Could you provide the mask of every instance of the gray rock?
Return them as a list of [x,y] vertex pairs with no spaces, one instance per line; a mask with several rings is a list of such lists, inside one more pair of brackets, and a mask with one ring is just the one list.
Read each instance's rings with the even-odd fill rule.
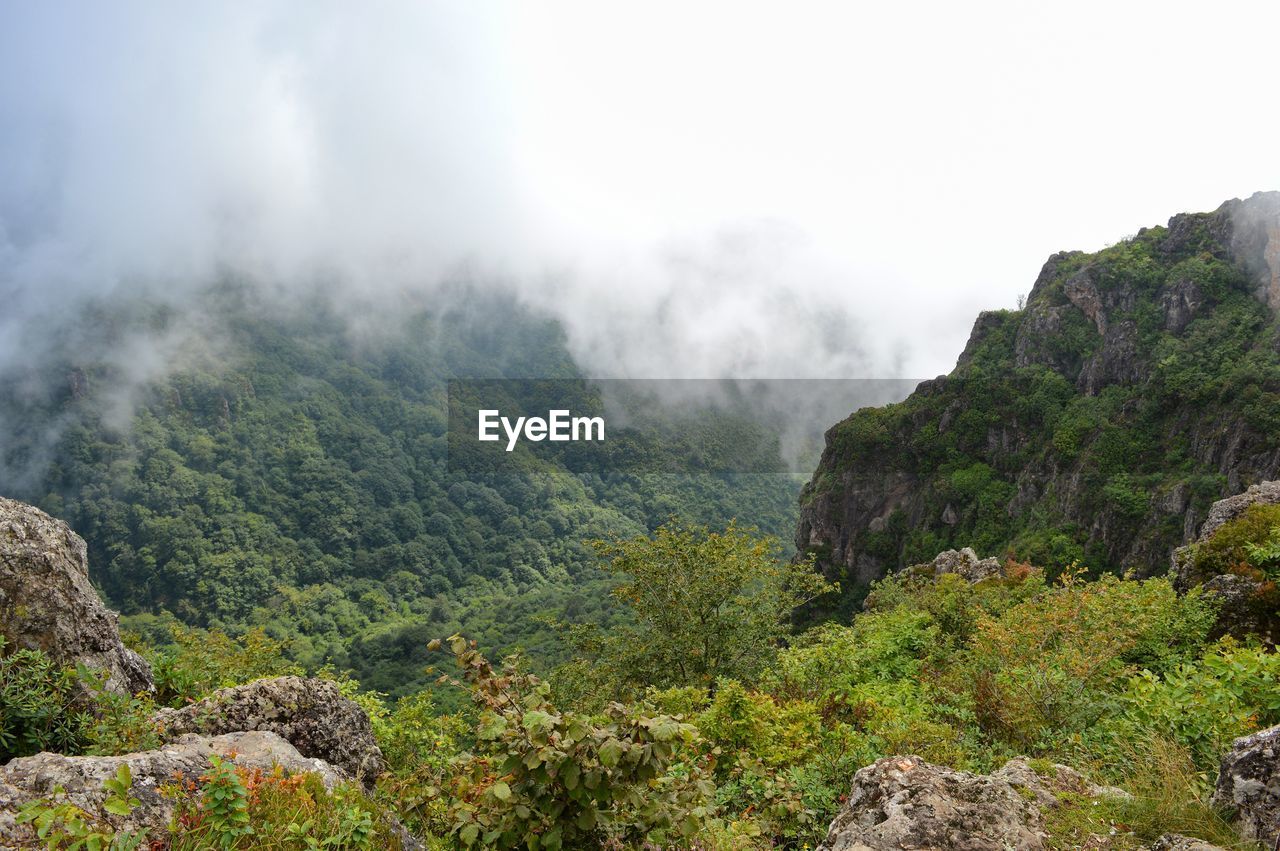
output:
[[161,709],[153,718],[167,738],[187,733],[214,735],[237,731],[269,731],[280,735],[305,756],[324,760],[370,786],[385,769],[385,762],[373,736],[370,720],[362,708],[341,694],[335,682],[318,678],[278,677],[220,690],[210,697],[180,709]]
[[1026,758],[1019,757],[1008,761],[1002,768],[992,773],[991,777],[1031,793],[1042,806],[1051,807],[1058,804],[1057,796],[1064,792],[1094,798],[1108,797],[1131,798],[1130,793],[1115,787],[1094,785],[1073,768],[1059,763],[1050,764],[1050,773],[1037,772]]
[[1272,845],[1280,841],[1280,725],[1234,740],[1231,751],[1222,757],[1213,799],[1214,805],[1237,812],[1242,833],[1245,837]]
[[[176,808],[176,798],[163,794],[162,786],[185,781],[195,782],[211,768],[210,755],[232,760],[236,765],[268,771],[278,765],[289,774],[315,772],[330,787],[347,777],[339,769],[321,760],[306,758],[280,736],[269,732],[243,732],[210,737],[186,735],[156,750],[117,756],[66,756],[47,752],[11,760],[0,768],[0,837],[24,844],[35,842],[29,827],[16,825],[18,808],[31,801],[53,795],[56,786],[65,790],[59,800],[74,804],[117,831],[138,831],[154,838],[163,837]],[[102,810],[107,795],[102,782],[113,777],[121,765],[128,765],[133,777],[132,795],[141,802],[128,816],[111,815]]]
[[915,756],[887,757],[857,771],[848,800],[831,825],[827,836],[817,851],[879,851],[883,849],[953,849],[957,851],[987,851],[991,849],[1013,849],[1031,851],[1047,847],[1040,808],[1003,779],[958,771],[930,764]]
[[1280,503],[1280,481],[1265,481],[1251,486],[1243,492],[1215,502],[1210,509],[1207,517],[1201,528],[1198,540],[1203,541],[1211,537],[1220,527],[1243,514],[1248,507],[1255,504],[1270,505]]
[[1042,812],[1059,804],[1059,795],[1065,792],[1093,797],[1129,795],[1121,790],[1093,785],[1072,768],[1054,763],[1048,773],[1037,772],[1025,758],[1012,759],[992,775],[979,775],[930,764],[916,756],[891,756],[857,771],[846,805],[831,824],[828,835],[816,851],[878,851],[890,849],[923,849],[955,851],[1032,851],[1048,847]]
[[8,646],[42,650],[60,664],[70,665],[78,663],[107,672],[106,689],[118,693],[134,693],[154,690],[150,668],[140,656],[122,645],[118,629],[118,616],[104,607],[88,576],[86,543],[64,523],[27,504],[0,497],[0,634]]
[[941,576],[948,573],[959,575],[969,582],[974,583],[994,578],[1003,578],[1006,574],[998,559],[991,557],[980,559],[972,548],[966,547],[959,550],[948,550],[938,554],[932,562],[910,566],[904,570],[917,575],[926,574]]
[[1180,834],[1169,833],[1161,836],[1151,847],[1151,851],[1226,851],[1219,846],[1211,844],[1202,840]]

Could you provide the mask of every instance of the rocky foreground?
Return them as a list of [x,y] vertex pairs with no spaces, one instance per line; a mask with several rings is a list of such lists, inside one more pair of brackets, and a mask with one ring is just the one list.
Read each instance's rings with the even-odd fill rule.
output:
[[[370,790],[385,766],[367,714],[328,680],[280,676],[222,690],[188,707],[159,710],[153,719],[165,742],[160,748],[118,756],[71,756],[52,753],[16,758],[0,766],[0,847],[42,847],[31,826],[17,823],[18,808],[62,790],[63,798],[114,829],[163,836],[178,804],[161,787],[198,779],[211,770],[215,756],[243,767],[318,775],[326,786],[357,781]],[[1128,794],[1119,789],[1096,786],[1070,767],[1014,758],[988,776],[933,765],[915,755],[882,758],[856,772],[845,806],[830,827],[820,851],[878,851],[882,849],[1033,850],[1051,847],[1046,817],[1069,795],[1075,804]],[[114,614],[105,609],[89,582],[83,541],[64,524],[25,504],[0,498],[0,633],[11,647],[40,648],[65,664],[81,663],[102,669],[113,688],[137,692],[154,688],[146,663],[121,643]],[[1280,842],[1280,726],[1239,739],[1223,758],[1214,802],[1237,817],[1244,836],[1271,845]],[[945,552],[931,563],[912,569],[921,576],[957,573],[972,583],[1000,577],[1004,568],[967,550]],[[1209,518],[1220,526],[1257,502],[1280,502],[1280,483],[1268,483],[1215,506]],[[105,784],[123,764],[129,766],[138,805],[125,815],[108,812]],[[1169,851],[1212,851],[1216,847],[1191,837],[1166,835],[1152,847]],[[403,847],[421,847],[416,839],[404,834]],[[1174,565],[1190,563],[1180,554]]]

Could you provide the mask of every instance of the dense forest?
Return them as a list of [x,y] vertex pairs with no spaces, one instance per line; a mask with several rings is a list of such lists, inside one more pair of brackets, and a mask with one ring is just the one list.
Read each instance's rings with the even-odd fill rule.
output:
[[[251,286],[223,283],[179,311],[157,302],[105,302],[55,328],[36,364],[0,376],[0,407],[7,411],[4,469],[34,471],[5,489],[68,521],[88,541],[94,580],[131,626],[154,642],[169,642],[172,621],[238,633],[259,626],[307,670],[327,665],[352,672],[369,687],[401,695],[423,686],[426,640],[462,630],[499,653],[518,648],[551,663],[565,654],[551,624],[610,620],[608,581],[584,541],[651,530],[672,517],[722,524],[734,519],[780,536],[789,532],[798,484],[786,472],[682,475],[679,464],[574,474],[561,463],[524,452],[510,468],[461,473],[448,467],[446,379],[458,377],[572,379],[579,375],[556,323],[532,314],[507,295],[469,291],[441,294],[439,307],[420,304],[402,314],[351,315],[320,296],[289,308],[268,306]],[[139,339],[165,339],[180,334],[172,366],[125,393],[122,376],[130,367],[109,357]],[[639,453],[682,453],[692,449],[651,440]]]

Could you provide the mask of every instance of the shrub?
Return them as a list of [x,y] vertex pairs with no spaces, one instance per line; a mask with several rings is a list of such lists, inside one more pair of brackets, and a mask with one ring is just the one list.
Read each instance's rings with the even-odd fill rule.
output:
[[740,683],[731,680],[722,682],[710,704],[696,719],[696,727],[706,739],[727,753],[743,752],[752,755],[764,766],[773,768],[798,764],[813,752],[818,743],[820,720],[816,707],[812,702],[803,700],[783,700],[765,693],[748,691]]
[[1199,659],[1176,665],[1162,675],[1144,669],[1133,676],[1121,698],[1119,715],[1102,726],[1100,749],[1109,756],[1108,763],[1118,763],[1116,749],[1147,734],[1155,734],[1187,750],[1207,779],[1217,771],[1219,757],[1228,749],[1233,739],[1264,726],[1280,723],[1280,691],[1275,687],[1280,678],[1280,656],[1256,644],[1241,645],[1228,637],[1208,648]]
[[1197,653],[1212,622],[1213,611],[1195,594],[1179,598],[1168,580],[1124,581],[1109,575],[1094,583],[1082,583],[1070,572],[1059,587],[1012,607],[997,617],[983,616],[961,661],[938,677],[944,688],[959,694],[959,705],[972,707],[977,724],[987,735],[1016,749],[1042,754],[1064,745],[1071,736],[1086,731],[1116,707],[1118,684],[1140,667],[1163,671]]
[[453,635],[448,643],[481,715],[475,731],[476,749],[457,758],[448,777],[453,833],[463,846],[544,848],[631,847],[647,841],[660,845],[694,836],[714,820],[714,787],[693,747],[698,735],[693,727],[670,716],[643,714],[620,704],[611,704],[600,721],[572,712],[561,712],[549,702],[549,687],[535,677],[521,672],[513,659],[497,670],[465,639]]
[[77,753],[88,741],[90,716],[80,704],[85,693],[76,670],[61,667],[38,649],[18,649],[6,655],[4,639],[0,636],[0,764],[14,757],[33,754],[44,750]]
[[401,848],[401,840],[360,788],[343,783],[327,790],[319,774],[301,773],[288,776],[278,767],[270,771],[238,767],[214,757],[211,769],[196,786],[168,791],[184,796],[168,845],[174,851],[195,851],[207,848],[306,851],[324,848],[346,849]]
[[236,639],[217,629],[204,630],[187,627],[169,617],[162,625],[172,645],[150,656],[156,688],[156,701],[163,705],[176,707],[204,697],[216,690],[271,676],[301,675],[304,671],[284,657],[282,644],[266,635],[263,629],[251,629]]
[[1204,578],[1233,571],[1244,565],[1274,570],[1274,563],[1270,557],[1273,534],[1280,525],[1280,505],[1253,504],[1237,517],[1219,527],[1208,540],[1196,545],[1193,556],[1193,566],[1197,575]]

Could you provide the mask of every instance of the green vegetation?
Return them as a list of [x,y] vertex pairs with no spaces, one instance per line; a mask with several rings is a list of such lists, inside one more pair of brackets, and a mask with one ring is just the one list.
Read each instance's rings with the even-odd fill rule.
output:
[[1272,577],[1277,566],[1278,544],[1280,540],[1280,505],[1253,504],[1249,506],[1241,515],[1222,525],[1209,540],[1196,545],[1192,558],[1192,568],[1198,577],[1205,578],[1224,573],[1244,573],[1255,572]]
[[[609,621],[611,583],[583,541],[652,530],[675,514],[692,522],[723,524],[733,517],[789,538],[797,484],[787,475],[573,474],[555,460],[522,454],[514,470],[461,477],[448,468],[446,379],[465,376],[577,377],[558,325],[531,315],[509,298],[471,294],[449,311],[422,305],[395,317],[349,317],[319,299],[289,313],[259,304],[250,289],[227,284],[211,290],[194,310],[218,352],[202,358],[187,354],[164,379],[126,395],[119,387],[128,374],[112,354],[142,338],[163,340],[190,318],[146,303],[99,306],[79,326],[54,337],[42,372],[0,375],[0,404],[16,427],[6,439],[0,470],[31,463],[42,475],[8,496],[26,499],[68,522],[89,544],[89,562],[106,598],[149,643],[172,646],[162,615],[169,612],[185,625],[239,635],[257,626],[303,669],[351,669],[365,686],[401,696],[423,688],[429,638],[462,630],[503,654],[517,648],[552,664],[568,657],[550,622]],[[657,445],[643,451],[692,452]],[[356,334],[363,321],[378,333]]]
[[834,588],[817,576],[811,561],[792,562],[781,560],[781,549],[775,539],[761,538],[731,523],[722,533],[704,527],[692,528],[673,522],[658,529],[652,537],[593,542],[594,551],[620,581],[612,594],[626,606],[631,618],[602,635],[597,625],[570,626],[567,637],[574,649],[574,660],[563,667],[560,682],[580,694],[636,694],[648,687],[713,687],[725,677],[752,681],[772,660],[780,640],[789,632],[793,611]]
[[[694,659],[726,636],[753,642],[759,662],[680,678],[665,668],[617,667],[584,692],[579,667],[567,664],[541,678],[516,656],[496,666],[460,635],[430,646],[446,650],[461,674],[452,684],[470,699],[436,701],[429,691],[392,701],[340,676],[339,687],[368,710],[390,768],[371,799],[352,789],[323,790],[314,778],[256,774],[221,764],[191,788],[174,790],[183,808],[170,842],[176,848],[280,847],[285,848],[395,846],[384,817],[392,813],[436,847],[684,847],[741,849],[813,845],[837,811],[855,770],[885,755],[912,753],[948,766],[987,773],[1015,755],[1076,766],[1096,782],[1118,784],[1134,796],[1127,800],[1064,795],[1062,805],[1045,813],[1055,847],[1080,847],[1091,836],[1112,836],[1113,848],[1137,847],[1172,829],[1242,848],[1229,825],[1207,803],[1219,756],[1233,737],[1280,722],[1280,657],[1258,643],[1208,639],[1215,607],[1197,592],[1178,596],[1167,579],[1087,581],[1087,571],[1072,569],[1053,582],[1031,565],[1009,563],[1003,577],[972,585],[958,576],[896,576],[875,584],[864,612],[847,623],[829,623],[783,639],[775,615],[822,588],[792,581],[791,568],[776,560],[777,545],[734,526],[720,533],[675,524],[651,534],[597,545],[621,578],[619,626],[600,626],[601,648],[616,639],[651,640],[648,629],[672,628],[667,651]],[[169,683],[200,683],[182,697],[195,698],[229,680],[290,670],[280,648],[259,632],[232,639],[214,630],[175,638],[179,647],[209,646],[212,652],[147,651],[153,661],[167,660]],[[637,583],[675,580],[709,596],[717,585],[731,585],[710,617],[672,623],[657,620]],[[54,799],[29,811],[59,824],[99,829]],[[30,655],[5,657],[12,670],[33,664]]]

